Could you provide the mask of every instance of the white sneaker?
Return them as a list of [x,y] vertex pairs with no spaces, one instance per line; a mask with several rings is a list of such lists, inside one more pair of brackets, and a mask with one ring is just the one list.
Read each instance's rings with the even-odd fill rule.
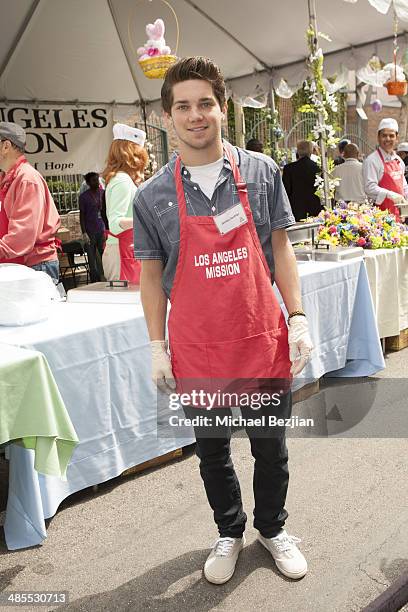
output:
[[307,572],[307,563],[305,558],[296,545],[302,541],[298,538],[287,534],[285,530],[282,530],[275,538],[265,538],[259,532],[258,539],[263,546],[270,552],[274,559],[276,565],[280,572],[286,576],[293,579],[301,579]]
[[245,538],[243,534],[242,538],[223,537],[219,537],[206,561],[204,568],[204,574],[206,579],[213,584],[222,584],[226,582],[233,576],[237,560],[240,552],[245,544]]

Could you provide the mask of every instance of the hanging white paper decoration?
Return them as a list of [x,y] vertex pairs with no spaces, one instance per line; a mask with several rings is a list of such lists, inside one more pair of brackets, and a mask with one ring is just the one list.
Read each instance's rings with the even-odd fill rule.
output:
[[364,66],[364,67],[357,70],[356,73],[357,78],[362,82],[376,87],[382,87],[389,78],[389,73],[384,70],[374,70],[368,65]]
[[[408,21],[408,5],[407,0],[368,0],[371,5],[382,14],[386,14],[392,6],[395,10],[396,14],[399,19],[403,21]],[[344,0],[345,2],[352,3],[356,3],[358,0]]]
[[279,97],[287,99],[291,98],[294,94],[297,88],[293,88],[289,87],[288,83],[282,78],[279,83],[275,90],[276,93]]
[[332,94],[347,86],[348,85],[349,69],[343,65],[341,65],[340,73],[336,75],[336,78],[334,82],[331,82],[327,79],[323,79],[325,85],[328,92]]

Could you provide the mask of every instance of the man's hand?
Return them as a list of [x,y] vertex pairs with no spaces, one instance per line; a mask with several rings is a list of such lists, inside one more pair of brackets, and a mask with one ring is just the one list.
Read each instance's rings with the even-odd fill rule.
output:
[[397,193],[392,191],[388,191],[387,193],[387,197],[393,201],[396,205],[405,203],[405,199],[403,195]]
[[84,243],[85,244],[90,244],[90,240],[88,234],[84,232],[82,235],[82,240]]
[[310,359],[311,352],[313,348],[313,344],[310,336],[308,322],[305,316],[299,315],[295,315],[289,319],[288,326],[288,331],[289,355],[292,366],[290,371],[293,376],[295,376],[301,372]]
[[177,387],[172,371],[170,359],[167,350],[166,341],[156,340],[151,342],[152,366],[152,378],[153,380],[160,390],[168,394]]

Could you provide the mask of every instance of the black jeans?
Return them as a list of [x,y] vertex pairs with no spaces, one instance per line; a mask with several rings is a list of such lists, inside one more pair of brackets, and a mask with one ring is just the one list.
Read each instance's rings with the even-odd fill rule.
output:
[[92,283],[101,281],[103,276],[102,257],[104,246],[105,240],[104,235],[104,231],[96,234],[88,234],[90,242],[86,248],[88,259],[90,271],[90,280]]
[[[255,504],[254,511],[254,526],[264,537],[271,538],[278,534],[288,516],[285,505],[289,479],[288,462],[288,454],[285,435],[285,427],[272,427],[266,424],[265,428],[245,426],[250,442],[251,452],[255,460],[253,482]],[[196,427],[196,453],[200,460],[200,470],[209,503],[213,511],[215,520],[221,537],[241,537],[245,529],[247,517],[243,509],[240,486],[232,461],[230,449],[231,429],[226,427],[223,433],[218,428],[217,436],[209,437],[206,431],[204,437],[200,436],[200,427]],[[257,410],[249,408],[241,408],[242,417],[246,419],[265,415],[267,424],[269,416],[274,414],[280,418],[287,418],[291,416],[292,402],[291,393],[283,394],[279,410],[271,406]],[[188,416],[197,415],[198,409],[189,409]]]

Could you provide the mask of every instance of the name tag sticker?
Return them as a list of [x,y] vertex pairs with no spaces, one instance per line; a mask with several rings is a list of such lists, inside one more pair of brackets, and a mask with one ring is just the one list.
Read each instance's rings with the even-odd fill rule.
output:
[[225,234],[243,225],[248,222],[246,214],[243,207],[241,203],[239,203],[224,211],[224,212],[214,216],[213,218],[218,230],[221,235]]

